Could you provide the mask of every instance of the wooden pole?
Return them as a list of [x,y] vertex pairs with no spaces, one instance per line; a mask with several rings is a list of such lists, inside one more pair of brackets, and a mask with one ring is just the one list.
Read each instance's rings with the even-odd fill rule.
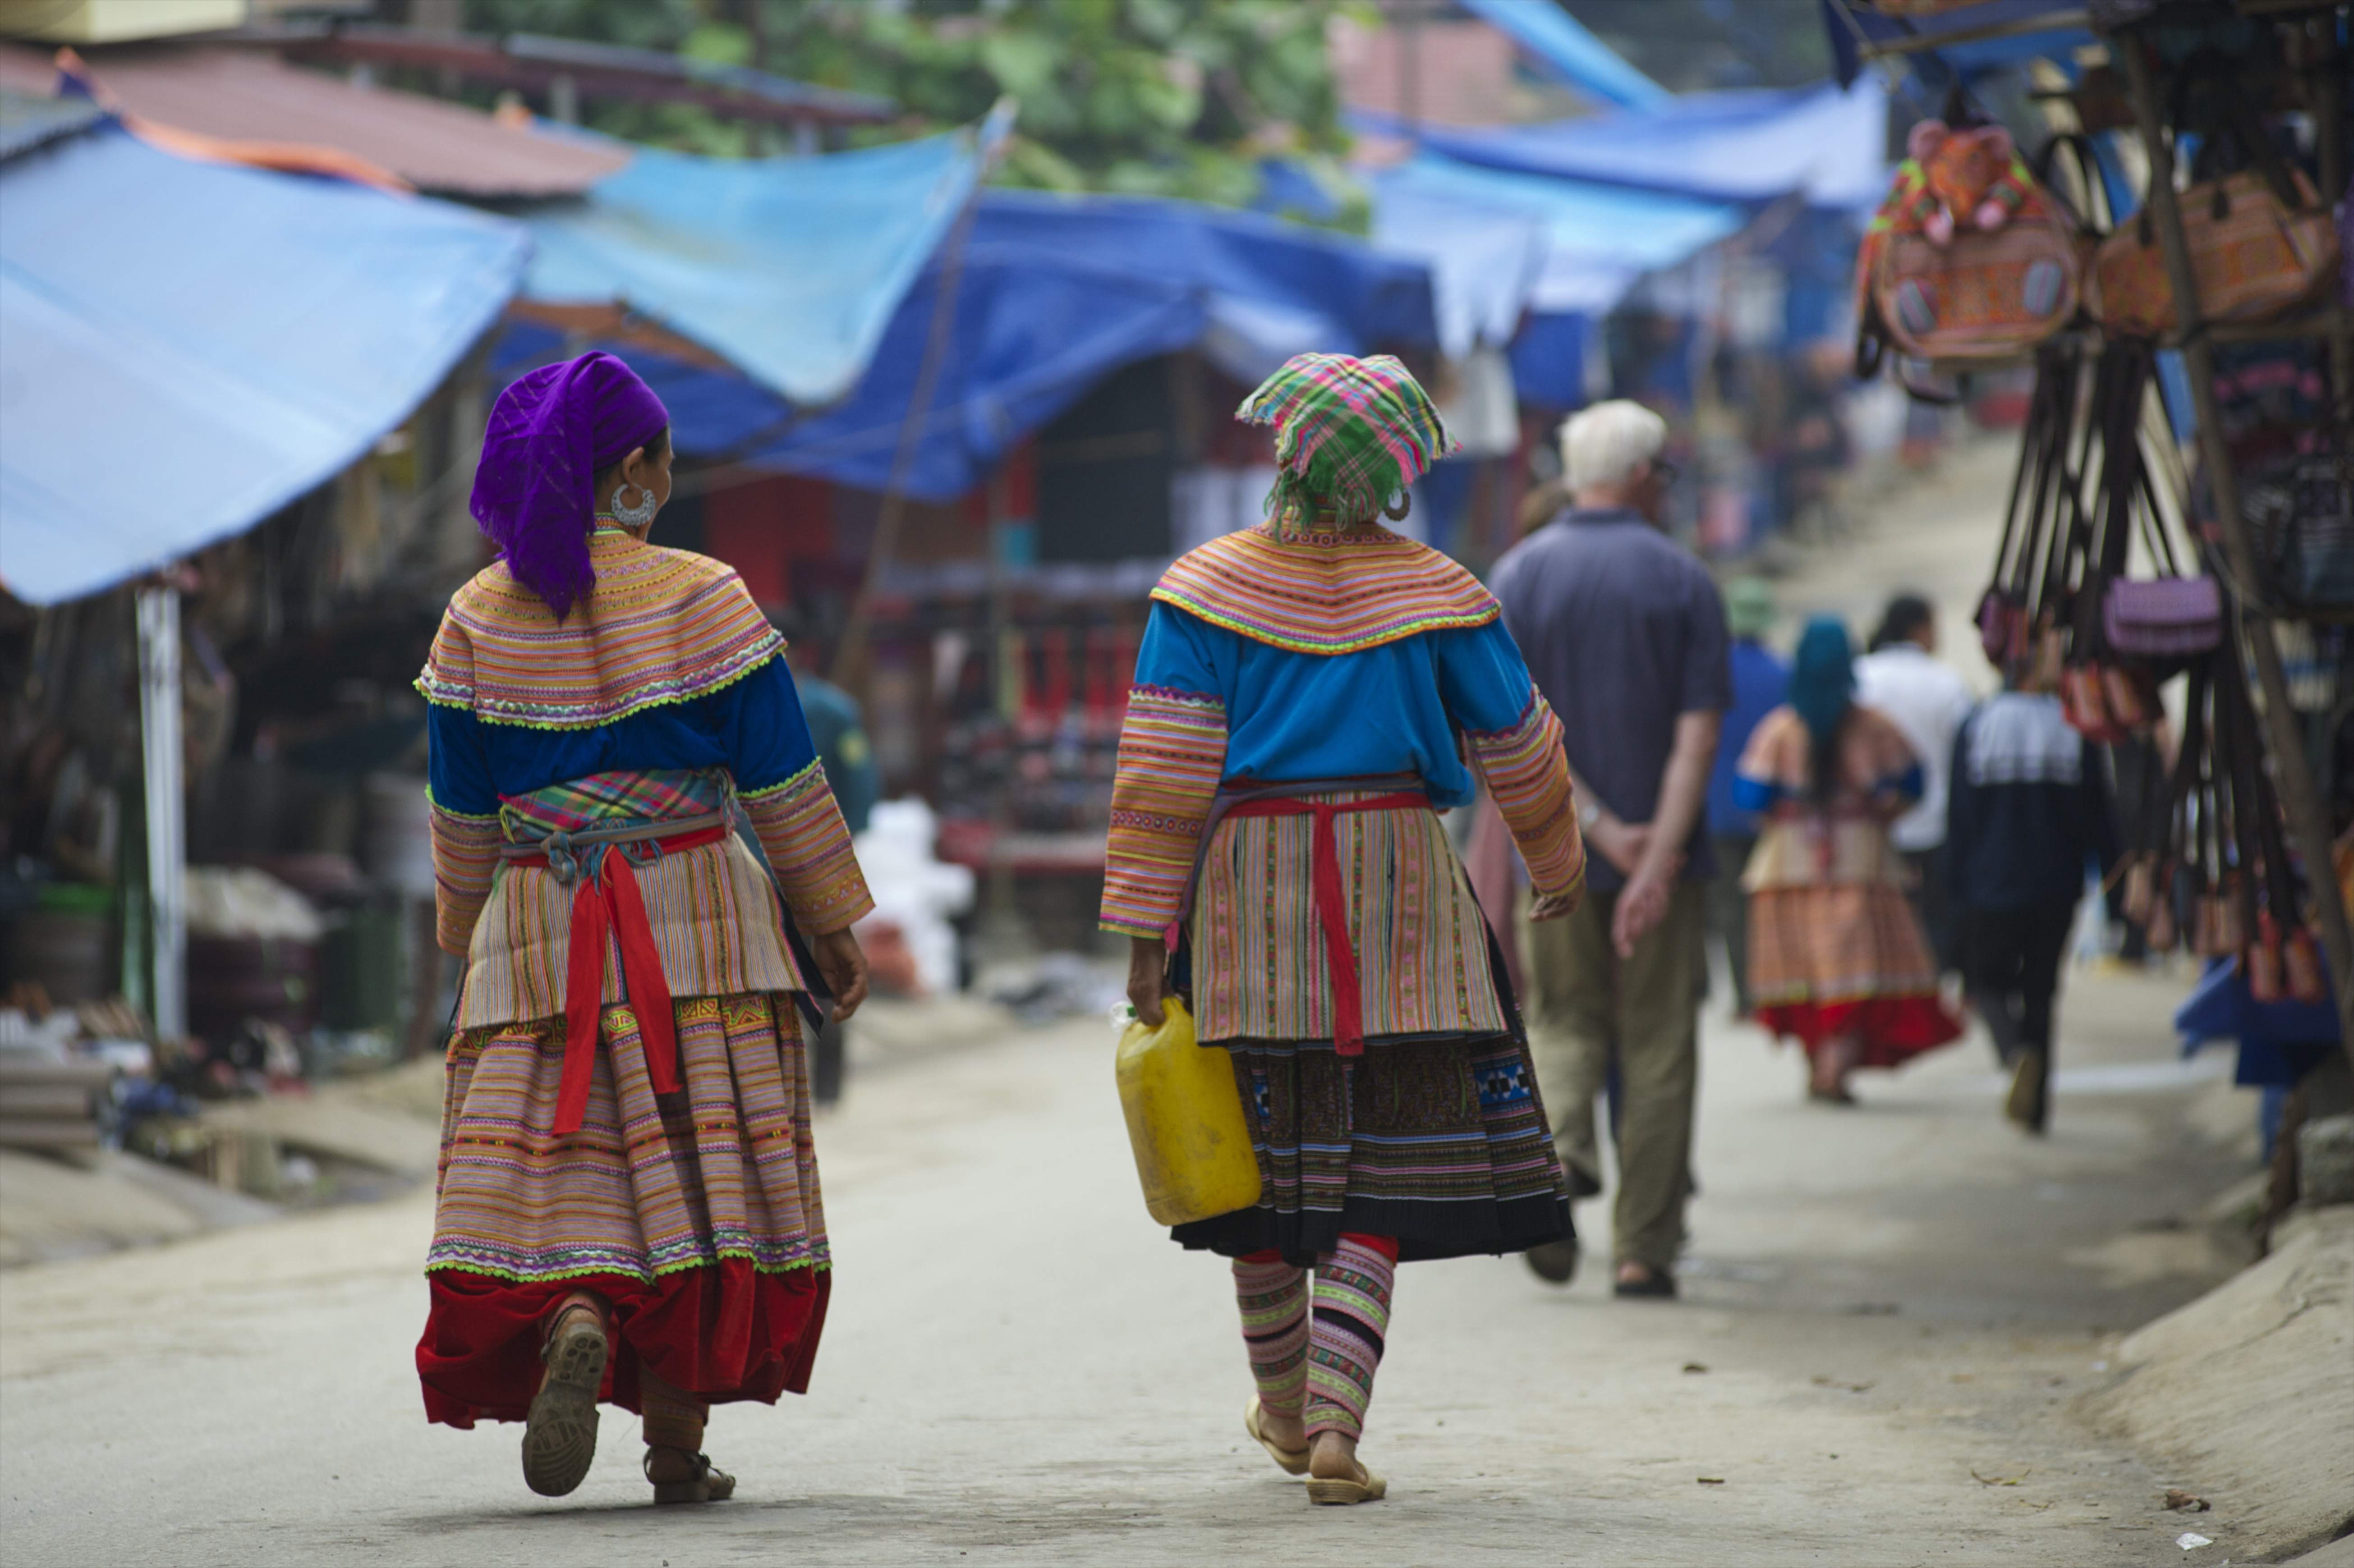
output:
[[862,580],[826,673],[834,683],[854,692],[866,666],[874,600],[894,550],[906,505],[906,488],[945,362],[955,321],[957,297],[968,240],[984,185],[1002,140],[990,141],[991,130],[1001,120],[1011,125],[1010,101],[1001,101],[982,132],[983,148],[974,184],[945,241],[936,297],[928,335],[879,512],[876,528]]
[[[2149,167],[2147,202],[2173,292],[2210,491],[2234,577],[2244,589],[2261,582],[2231,460],[2214,403],[2211,346],[2206,334],[2174,182],[2174,157],[2158,112],[2155,83],[2142,41],[2127,35],[2113,39],[2113,48],[2123,66]],[[2264,701],[2262,716],[2290,831],[2306,863],[2314,908],[2333,980],[2342,1047],[2354,1064],[2354,938],[2335,873],[2327,815],[2306,755],[2272,624],[2260,606],[2238,597],[2238,617],[2256,665]]]

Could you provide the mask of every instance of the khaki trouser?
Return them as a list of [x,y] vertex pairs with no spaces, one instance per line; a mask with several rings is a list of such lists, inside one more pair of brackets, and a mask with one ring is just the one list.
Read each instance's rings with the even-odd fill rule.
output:
[[1706,888],[1697,882],[1679,882],[1662,922],[1644,937],[1629,959],[1619,960],[1609,938],[1617,893],[1589,888],[1575,913],[1561,920],[1519,923],[1528,986],[1527,1025],[1540,1089],[1553,1118],[1555,1140],[1575,1198],[1601,1192],[1601,1170],[1595,1123],[1595,1104],[1605,1085],[1616,1042],[1621,1075],[1621,1113],[1617,1142],[1619,1179],[1613,1220],[1614,1259],[1669,1271],[1682,1243],[1697,1073],[1697,1020]]

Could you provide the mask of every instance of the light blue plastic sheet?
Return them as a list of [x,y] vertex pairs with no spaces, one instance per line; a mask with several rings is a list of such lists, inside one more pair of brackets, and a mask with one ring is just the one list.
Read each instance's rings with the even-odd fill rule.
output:
[[[1419,127],[1422,147],[1463,162],[1499,169],[1616,185],[1722,201],[1760,202],[1803,191],[1812,205],[1843,208],[1870,205],[1884,193],[1888,179],[1885,92],[1876,79],[1867,78],[1844,90],[1830,84],[1791,90],[1751,90],[1684,95],[1655,107],[1538,124],[1486,128]],[[1394,118],[1354,111],[1348,118],[1367,128],[1395,133],[1403,129]]]
[[[1393,203],[1403,203],[1410,218],[1419,207],[1434,217],[1446,207],[1513,217],[1537,227],[1543,249],[1528,282],[1526,308],[1543,313],[1607,312],[1642,273],[1675,263],[1741,228],[1750,214],[1743,205],[1478,166],[1428,152],[1374,178],[1377,221],[1387,234],[1392,221],[1382,213]],[[1450,262],[1442,275],[1442,290],[1469,268]],[[1443,227],[1429,240],[1436,254],[1451,241]]]
[[460,207],[336,182],[192,162],[153,150],[111,124],[0,164],[0,584],[31,604],[58,603],[107,588],[248,528],[348,466],[432,390],[513,296],[529,246],[516,224]]
[[1654,106],[1671,98],[1668,90],[1607,47],[1552,0],[1463,0],[1465,8],[1504,33],[1569,85],[1606,103],[1627,107]]
[[797,404],[826,404],[858,382],[906,293],[966,201],[979,174],[983,130],[970,130],[875,149],[816,157],[724,160],[646,149],[580,199],[528,217],[537,248],[524,290],[531,300],[560,304],[620,303],[726,358],[758,384]]

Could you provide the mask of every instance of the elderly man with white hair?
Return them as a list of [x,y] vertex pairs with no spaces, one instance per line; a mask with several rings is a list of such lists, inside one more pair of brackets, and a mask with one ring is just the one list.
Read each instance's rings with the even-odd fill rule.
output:
[[[1667,427],[1654,411],[1622,399],[1596,405],[1565,422],[1561,440],[1571,504],[1502,557],[1493,581],[1506,623],[1561,724],[1590,856],[1587,898],[1571,917],[1522,927],[1532,1056],[1574,1198],[1603,1190],[1593,1109],[1616,1054],[1621,1087],[1613,1234],[1617,1295],[1672,1298],[1675,1259],[1685,1237],[1706,886],[1716,873],[1702,812],[1723,712],[1732,703],[1728,630],[1720,594],[1703,567],[1659,529],[1674,470],[1661,456]],[[1555,1284],[1570,1280],[1578,1259],[1575,1239],[1529,1252],[1531,1267]]]

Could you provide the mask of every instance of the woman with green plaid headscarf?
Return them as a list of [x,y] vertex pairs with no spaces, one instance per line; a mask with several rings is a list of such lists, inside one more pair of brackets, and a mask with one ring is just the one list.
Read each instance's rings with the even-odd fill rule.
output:
[[1540,920],[1568,913],[1582,888],[1584,862],[1558,724],[1533,684],[1487,589],[1447,556],[1381,525],[1405,515],[1411,482],[1454,446],[1427,396],[1394,358],[1298,356],[1244,401],[1238,417],[1274,427],[1278,473],[1263,524],[1217,539],[1177,561],[1155,590],[1116,769],[1102,925],[1132,939],[1129,994],[1140,1018],[1157,1025],[1172,995],[1193,1012],[1201,1043],[1230,1052],[1262,1180],[1256,1205],[1175,1228],[1174,1240],[1231,1258],[1257,1392],[1246,1405],[1245,1428],[1321,1503],[1373,1501],[1386,1486],[1356,1458],[1399,1261],[1522,1250],[1568,1235],[1567,1199],[1508,981],[1437,810],[1468,804],[1484,780],[1529,863]]

